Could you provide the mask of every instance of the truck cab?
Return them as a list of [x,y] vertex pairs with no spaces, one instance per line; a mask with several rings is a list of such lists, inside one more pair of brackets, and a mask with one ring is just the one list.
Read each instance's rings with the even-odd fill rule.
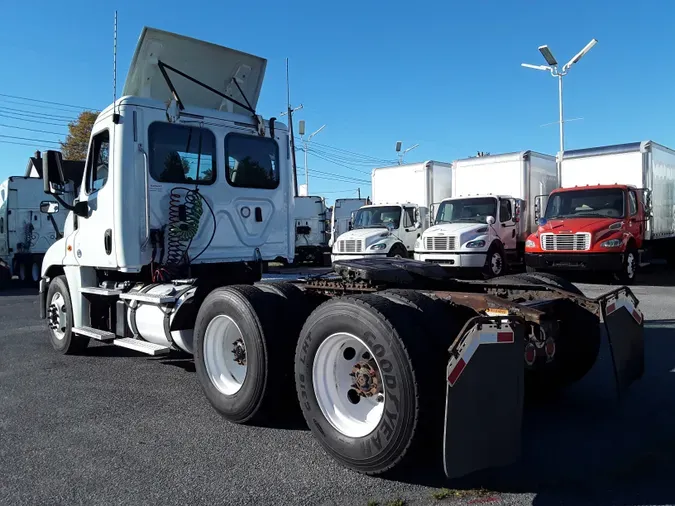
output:
[[350,230],[337,238],[333,243],[331,258],[333,262],[340,260],[379,256],[400,257],[404,258],[412,255],[415,243],[420,233],[421,225],[418,205],[411,203],[403,204],[387,204],[363,206],[355,213]]
[[427,229],[416,242],[414,256],[416,260],[432,263],[448,268],[466,268],[480,270],[489,278],[504,274],[509,258],[517,255],[517,244],[521,226],[519,215],[522,201],[506,195],[478,195],[473,196],[449,198],[442,201],[438,206],[433,226]]
[[623,283],[633,282],[640,262],[640,252],[643,246],[647,222],[650,214],[649,203],[649,193],[634,186],[617,184],[562,188],[557,189],[550,194],[543,216],[538,217],[538,230],[527,239],[525,259],[529,271],[590,270],[614,273]]

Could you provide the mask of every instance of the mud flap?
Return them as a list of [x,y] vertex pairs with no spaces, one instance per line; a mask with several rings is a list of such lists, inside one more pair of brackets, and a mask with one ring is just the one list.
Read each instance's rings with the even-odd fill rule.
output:
[[451,357],[447,369],[446,404],[444,438],[444,468],[447,478],[456,478],[478,470],[509,465],[518,460],[521,454],[521,434],[524,398],[524,326],[522,320],[512,316],[502,317],[476,317],[468,322],[459,337],[450,348]]
[[638,302],[630,290],[625,287],[599,300],[608,338],[616,382],[619,396],[635,381],[641,378],[644,372],[644,318],[637,306]]

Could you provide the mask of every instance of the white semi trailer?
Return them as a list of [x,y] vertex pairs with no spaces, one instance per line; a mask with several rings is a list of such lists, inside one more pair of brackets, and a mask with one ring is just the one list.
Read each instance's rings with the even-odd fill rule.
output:
[[[62,209],[53,198],[46,198],[43,190],[44,184],[41,178],[35,177],[13,176],[0,183],[0,282],[9,280],[16,275],[21,282],[39,283],[43,256],[50,246],[62,235],[67,213],[67,209]],[[70,203],[73,199],[73,190],[72,185],[63,197]],[[51,214],[42,214],[41,210],[51,209]]]
[[[292,409],[301,409],[313,434],[333,459],[358,472],[381,474],[404,466],[425,453],[431,458],[444,457],[446,475],[455,476],[514,461],[519,455],[525,379],[530,376],[540,387],[559,388],[581,378],[594,362],[600,339],[599,317],[605,315],[621,390],[641,375],[643,331],[636,299],[626,286],[593,300],[559,288],[556,279],[507,278],[493,283],[465,283],[450,279],[440,267],[408,259],[367,259],[336,263],[334,274],[294,283],[259,283],[262,262],[281,256],[292,258],[294,238],[292,173],[286,128],[255,113],[266,60],[175,34],[145,28],[133,59],[123,97],[102,112],[94,124],[79,200],[69,207],[64,236],[49,248],[43,263],[39,298],[41,315],[48,321],[50,344],[62,354],[84,353],[92,339],[154,355],[179,350],[193,355],[198,379],[207,400],[226,420],[236,423],[268,423]],[[59,152],[46,152],[45,191],[59,200],[62,181]]]
[[535,198],[540,195],[548,195],[557,185],[555,157],[531,151],[469,158],[453,162],[453,176],[452,197],[444,200],[437,205],[434,225],[425,231],[415,244],[415,260],[435,263],[444,267],[480,270],[487,278],[505,274],[508,264],[522,264],[526,241],[530,233],[537,228],[533,212]]
[[415,243],[430,223],[430,208],[433,203],[451,195],[452,177],[452,164],[435,161],[424,162],[373,169],[371,176],[373,204],[361,207],[355,214],[352,223],[352,228],[334,241],[331,258],[333,262],[368,257],[396,257],[407,258],[412,256]]
[[296,196],[294,209],[295,231],[295,262],[309,262],[323,266],[325,262],[325,256],[329,255],[330,251],[328,244],[327,219],[327,208],[324,198],[317,196]]

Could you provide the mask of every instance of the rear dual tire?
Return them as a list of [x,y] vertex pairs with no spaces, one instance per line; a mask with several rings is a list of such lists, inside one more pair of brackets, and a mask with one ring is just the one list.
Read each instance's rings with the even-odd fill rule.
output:
[[206,397],[216,411],[229,421],[236,423],[264,425],[281,418],[278,414],[298,409],[294,398],[293,371],[293,353],[302,323],[310,309],[300,289],[288,283],[258,283],[254,286],[236,285],[216,289],[208,295],[200,307],[194,327],[194,361],[198,380]]
[[[442,432],[433,429],[442,419],[444,403],[438,401],[445,385],[440,380],[444,371],[437,366],[443,362],[443,355],[425,335],[429,330],[415,304],[406,302],[404,294],[391,294],[399,303],[382,295],[359,295],[330,300],[313,312],[304,325],[296,351],[295,368],[297,392],[303,414],[313,435],[330,455],[344,466],[362,473],[375,475],[389,472],[400,467],[427,448],[441,456]],[[360,371],[365,367],[371,376],[362,381]],[[382,389],[363,390],[373,386],[376,377]],[[355,377],[349,377],[349,370],[357,372]]]

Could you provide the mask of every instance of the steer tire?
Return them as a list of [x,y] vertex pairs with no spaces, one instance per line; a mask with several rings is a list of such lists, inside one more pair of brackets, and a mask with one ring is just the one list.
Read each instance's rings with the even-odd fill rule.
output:
[[[321,305],[312,313],[303,327],[296,353],[295,366],[297,391],[303,414],[314,436],[332,457],[346,467],[369,475],[392,474],[395,468],[399,470],[425,450],[435,452],[433,459],[440,461],[443,434],[428,429],[443,415],[444,402],[436,394],[445,371],[435,369],[430,358],[434,352],[430,342],[425,338],[420,313],[412,307],[396,303],[383,297],[374,295],[358,295],[331,300]],[[314,366],[320,346],[330,337],[343,332],[356,336],[367,344],[378,362],[384,387],[384,414],[372,431],[364,436],[355,437],[340,431],[330,422],[320,406],[315,388]],[[322,381],[328,372],[316,371],[316,381]],[[337,377],[327,379],[330,384],[339,382]]]
[[60,353],[65,355],[82,353],[87,347],[89,343],[89,338],[76,335],[72,332],[73,322],[73,309],[72,302],[66,278],[63,274],[52,279],[49,286],[46,299],[48,317],[52,302],[57,294],[61,295],[67,322],[63,331],[63,335],[60,339],[56,332],[50,328],[49,331],[49,340],[54,349]]
[[400,243],[397,243],[392,246],[391,250],[387,253],[387,257],[392,257],[409,258],[408,252],[404,245]]
[[[283,391],[285,377],[289,377],[292,372],[290,360],[286,362],[280,358],[284,345],[288,347],[281,323],[283,314],[283,300],[279,296],[249,285],[234,285],[213,290],[204,300],[197,315],[194,331],[194,358],[197,378],[208,401],[226,420],[241,424],[266,424],[278,401],[287,393]],[[229,393],[216,385],[209,374],[209,357],[220,363],[229,358],[229,350],[225,349],[222,357],[217,356],[216,336],[207,338],[206,334],[209,326],[218,316],[224,316],[235,323],[242,336],[246,352],[246,373],[238,391]],[[290,374],[285,368],[291,369]]]

